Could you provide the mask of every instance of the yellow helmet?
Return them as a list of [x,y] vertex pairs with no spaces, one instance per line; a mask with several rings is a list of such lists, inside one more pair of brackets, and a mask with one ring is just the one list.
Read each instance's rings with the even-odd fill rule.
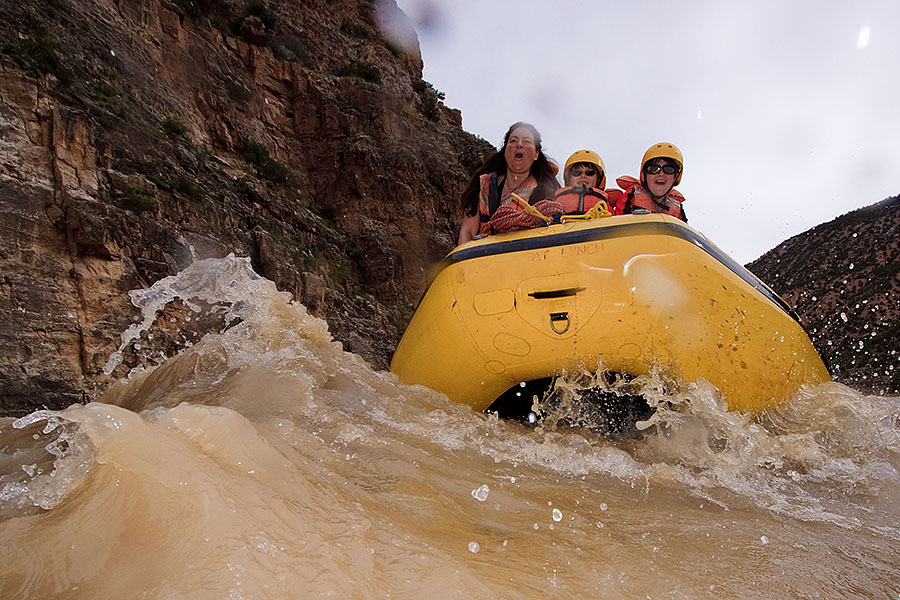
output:
[[601,158],[597,153],[586,149],[575,151],[567,160],[563,171],[564,175],[564,180],[570,167],[578,163],[586,163],[594,165],[599,168],[600,174],[597,187],[601,189],[605,189],[606,177],[606,173],[605,166]]
[[657,158],[666,158],[672,160],[677,163],[678,171],[673,186],[678,185],[681,180],[683,172],[683,156],[679,148],[671,143],[665,142],[661,142],[650,147],[644,154],[641,164],[641,168],[640,172],[642,182],[644,177],[643,172],[644,165],[650,160]]

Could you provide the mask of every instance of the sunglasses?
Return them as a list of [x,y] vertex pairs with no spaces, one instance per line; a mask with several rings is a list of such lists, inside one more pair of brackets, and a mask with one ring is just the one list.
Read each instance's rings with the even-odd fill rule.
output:
[[662,170],[662,172],[668,175],[675,174],[677,171],[677,167],[670,165],[648,164],[644,168],[644,172],[647,174],[655,174]]
[[594,169],[589,168],[585,169],[575,168],[570,171],[570,176],[574,177],[578,177],[584,175],[588,176],[588,177],[596,175],[597,171]]

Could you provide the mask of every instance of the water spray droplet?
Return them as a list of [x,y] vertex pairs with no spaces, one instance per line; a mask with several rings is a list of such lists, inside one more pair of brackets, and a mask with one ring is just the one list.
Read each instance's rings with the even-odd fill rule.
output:
[[[865,48],[869,45],[871,37],[871,28],[867,25],[863,25],[858,32],[857,47],[861,49]],[[856,235],[854,233],[854,238]]]
[[490,490],[487,485],[481,485],[479,488],[472,490],[471,494],[473,498],[481,502],[485,502],[488,497]]

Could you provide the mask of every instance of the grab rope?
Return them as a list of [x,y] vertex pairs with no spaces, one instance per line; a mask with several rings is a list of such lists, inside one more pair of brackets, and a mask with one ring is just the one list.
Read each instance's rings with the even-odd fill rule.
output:
[[552,222],[552,218],[545,215],[516,193],[512,193],[513,200],[525,213],[537,218],[548,224]]
[[561,222],[573,220],[591,220],[599,218],[603,218],[613,216],[609,210],[607,204],[604,200],[599,200],[596,204],[583,215],[561,215]]
[[513,201],[497,209],[490,221],[492,233],[503,233],[531,229],[539,226],[557,224],[571,221],[590,220],[612,216],[605,201],[600,200],[583,215],[565,214],[565,209],[560,203],[553,200],[542,200],[532,205],[526,200],[513,192]]

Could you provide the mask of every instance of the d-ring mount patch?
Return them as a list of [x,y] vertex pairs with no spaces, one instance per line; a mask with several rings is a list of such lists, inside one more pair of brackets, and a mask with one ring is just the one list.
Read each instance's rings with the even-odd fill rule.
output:
[[[567,312],[550,313],[550,328],[556,333],[560,335],[565,334],[569,330],[570,324],[570,319]],[[566,322],[562,331],[558,327],[558,323],[562,321]]]

